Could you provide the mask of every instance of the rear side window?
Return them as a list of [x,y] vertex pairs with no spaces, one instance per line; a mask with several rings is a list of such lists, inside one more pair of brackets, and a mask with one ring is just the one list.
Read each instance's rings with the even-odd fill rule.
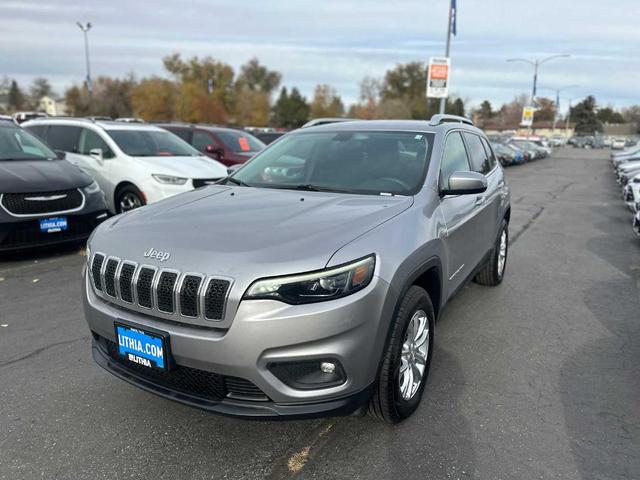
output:
[[103,158],[112,158],[114,155],[112,151],[107,144],[98,134],[91,130],[83,128],[82,133],[80,140],[80,144],[79,153],[86,155],[89,155],[92,149],[101,149],[103,153]]
[[449,184],[449,179],[452,174],[459,171],[469,171],[470,167],[464,143],[459,132],[453,132],[447,136],[440,171],[442,187],[448,190]]
[[479,136],[468,132],[464,132],[463,135],[468,149],[471,162],[472,170],[484,174],[486,174],[492,170],[491,163]]
[[488,142],[485,138],[481,138],[482,143],[485,148],[486,153],[489,159],[490,166],[490,170],[491,170],[496,166],[497,162],[495,155],[492,148],[491,147]]
[[78,145],[81,129],[80,127],[61,125],[50,125],[47,134],[47,142],[53,149],[76,153],[78,152]]

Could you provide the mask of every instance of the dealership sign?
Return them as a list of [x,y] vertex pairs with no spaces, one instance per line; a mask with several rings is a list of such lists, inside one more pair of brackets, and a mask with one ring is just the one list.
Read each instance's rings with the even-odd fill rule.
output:
[[534,107],[523,107],[523,110],[521,124],[523,126],[530,127],[532,126],[534,117],[535,109]]
[[427,85],[427,98],[445,98],[448,96],[449,80],[450,62],[449,58],[443,57],[431,57],[429,63]]

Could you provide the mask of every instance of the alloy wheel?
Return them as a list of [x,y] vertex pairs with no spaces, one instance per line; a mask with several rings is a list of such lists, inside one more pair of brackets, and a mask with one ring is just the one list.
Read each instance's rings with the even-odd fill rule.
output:
[[407,328],[404,341],[402,346],[400,368],[398,382],[401,395],[404,400],[410,400],[420,388],[424,375],[429,351],[429,321],[426,313],[422,310],[417,310],[413,315]]
[[508,239],[506,230],[503,230],[501,234],[498,255],[498,274],[500,278],[503,275],[506,262],[507,251],[507,247]]
[[125,193],[120,200],[120,211],[123,212],[138,208],[142,206],[142,203],[140,199],[136,194],[132,193]]

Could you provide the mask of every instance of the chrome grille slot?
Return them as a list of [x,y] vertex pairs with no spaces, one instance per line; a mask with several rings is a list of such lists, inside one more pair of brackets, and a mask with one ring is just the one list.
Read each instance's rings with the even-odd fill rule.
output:
[[136,268],[136,265],[131,263],[123,263],[120,271],[119,280],[119,287],[120,297],[122,301],[129,303],[133,303],[133,289],[132,282]]
[[94,256],[91,269],[92,279],[93,277],[94,288],[99,291],[103,291],[101,275],[101,272],[105,257],[105,256],[97,252]]
[[230,284],[229,280],[215,279],[210,279],[205,291],[204,298],[204,318],[212,320],[219,320],[223,318],[226,299],[226,297]]
[[97,296],[110,303],[126,309],[168,320],[211,327],[213,322],[224,322],[226,314],[226,305],[233,282],[231,278],[207,276],[197,272],[182,272],[169,268],[161,268],[147,264],[140,264],[96,251],[91,256],[87,273],[87,278]]
[[175,286],[178,276],[177,272],[166,271],[162,271],[159,277],[156,289],[156,297],[157,307],[159,311],[167,313],[173,313],[175,310]]
[[113,258],[109,258],[106,263],[104,274],[104,290],[106,294],[112,297],[116,297],[116,280],[115,278],[119,261],[118,259]]
[[152,302],[152,291],[153,279],[157,270],[150,267],[142,267],[139,272],[136,281],[136,289],[137,303],[144,308],[151,309],[153,305]]
[[186,274],[183,278],[179,294],[180,306],[180,312],[183,316],[192,317],[198,317],[199,290],[202,282],[202,277],[194,274]]

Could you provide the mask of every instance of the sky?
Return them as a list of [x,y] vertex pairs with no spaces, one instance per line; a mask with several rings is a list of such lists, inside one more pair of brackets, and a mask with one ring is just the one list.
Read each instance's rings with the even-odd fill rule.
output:
[[[297,87],[309,98],[318,82],[333,85],[347,105],[358,100],[360,82],[364,76],[379,77],[396,64],[429,59],[444,53],[449,0],[192,0],[188,1],[168,0],[0,0],[0,76],[7,75],[26,87],[35,76],[46,76],[59,94],[72,84],[81,84],[85,74],[83,38],[75,21],[90,22],[94,25],[89,34],[92,75],[124,76],[132,71],[138,78],[151,75],[165,76],[161,58],[176,51],[187,57],[209,55],[232,66],[235,70],[252,57],[283,74],[283,86]],[[451,52],[451,92],[476,105],[486,98],[497,106],[531,90],[533,66],[505,60],[512,58],[541,59],[553,54],[568,54],[572,57],[549,61],[540,67],[538,95],[555,96],[553,89],[578,85],[561,91],[561,109],[566,108],[568,100],[594,94],[600,105],[622,106],[640,103],[640,0],[527,0],[457,0],[457,36],[453,37]]]

